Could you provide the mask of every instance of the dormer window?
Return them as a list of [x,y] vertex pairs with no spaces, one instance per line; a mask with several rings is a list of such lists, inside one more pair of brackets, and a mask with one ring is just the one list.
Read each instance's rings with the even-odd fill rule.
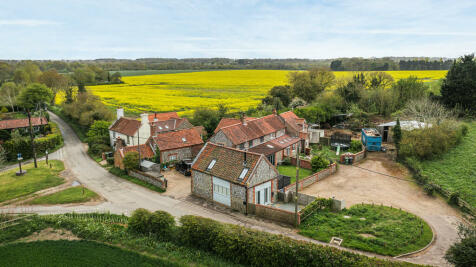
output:
[[216,162],[216,161],[214,158],[209,164],[207,168],[207,171],[210,171],[214,166]]

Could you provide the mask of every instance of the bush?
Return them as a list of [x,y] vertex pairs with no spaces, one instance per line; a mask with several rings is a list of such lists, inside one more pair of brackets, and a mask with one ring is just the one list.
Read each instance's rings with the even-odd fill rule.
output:
[[109,146],[105,144],[91,144],[93,145],[89,148],[89,152],[90,152],[95,155],[100,155],[104,152],[108,152],[112,150],[113,149]]
[[133,151],[125,154],[123,161],[124,166],[126,170],[134,170],[138,169],[139,160],[139,156],[138,152],[134,151]]
[[114,165],[114,158],[112,157],[108,157],[106,160],[108,165]]
[[445,258],[448,262],[453,264],[457,267],[472,266],[476,266],[476,226],[469,226],[459,225],[459,235],[461,240],[457,243],[453,244],[446,253]]
[[285,157],[282,162],[281,164],[285,166],[287,166],[291,165],[291,159],[289,157]]
[[330,163],[329,160],[325,159],[324,157],[320,155],[317,155],[313,157],[311,161],[312,170],[314,173],[319,171],[323,169],[328,167]]
[[434,185],[430,183],[426,183],[428,184],[425,184],[423,188],[427,195],[432,196],[433,196],[435,189]]
[[448,202],[451,204],[458,205],[459,205],[459,200],[460,194],[458,192],[454,192],[450,194]]
[[362,151],[362,142],[359,140],[352,140],[350,144],[350,151],[354,153],[358,153],[358,152]]
[[467,135],[469,130],[469,126],[466,124],[462,124],[461,127],[461,133],[464,137],[465,136]]
[[281,236],[259,231],[253,230],[239,226],[219,223],[213,220],[205,218],[187,215],[180,218],[181,225],[179,239],[186,245],[198,248],[212,252],[220,256],[234,261],[234,262],[252,266],[363,266],[382,266],[384,262],[373,258],[368,258],[364,256],[330,247],[326,247],[316,244],[308,242],[296,240]]
[[147,235],[152,234],[158,238],[164,240],[168,240],[174,235],[175,229],[175,220],[173,216],[168,213],[164,211],[157,211],[152,213],[145,209],[136,209],[133,213],[129,220],[128,229],[133,232]]

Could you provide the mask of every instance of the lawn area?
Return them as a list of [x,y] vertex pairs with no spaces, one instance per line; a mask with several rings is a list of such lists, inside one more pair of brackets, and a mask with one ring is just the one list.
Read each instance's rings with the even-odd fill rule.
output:
[[378,254],[394,256],[417,250],[426,246],[432,239],[432,233],[431,229],[426,222],[414,215],[398,209],[383,206],[363,205],[353,205],[350,209],[339,212],[333,212],[326,210],[316,212],[306,219],[300,226],[300,234],[318,240],[325,242],[329,242],[333,236],[343,238],[341,246],[378,253]]
[[[283,175],[291,177],[291,184],[295,182],[296,180],[296,167],[291,165],[279,165],[277,168],[280,174]],[[299,170],[299,178],[300,180],[309,176],[312,174],[312,171],[307,169],[301,168]]]
[[165,260],[150,257],[134,252],[117,247],[90,241],[72,241],[60,240],[50,241],[41,241],[25,243],[15,243],[4,246],[0,246],[0,260],[10,266],[104,266],[180,266]]
[[61,171],[64,170],[64,166],[63,162],[56,160],[50,160],[49,162],[52,166],[51,170],[46,164],[45,161],[38,161],[38,169],[35,169],[33,163],[24,165],[22,168],[28,172],[22,176],[16,176],[17,168],[0,173],[0,203],[9,200],[31,194],[41,190],[59,185],[65,182],[63,178],[58,176]]
[[43,204],[59,204],[76,203],[80,203],[87,202],[95,198],[98,198],[98,195],[94,192],[82,186],[74,186],[76,187],[71,187],[61,191],[47,195],[36,198],[27,203],[30,204],[36,205]]
[[441,158],[429,161],[425,161],[421,163],[422,170],[422,174],[428,177],[431,181],[452,192],[459,192],[461,198],[468,202],[471,206],[476,207],[476,162],[474,159],[476,155],[476,120],[468,124],[469,130],[467,135],[460,144],[443,155]]
[[[329,146],[323,145],[321,150],[318,149],[316,144],[312,148],[312,155],[321,155],[325,157],[326,159],[331,160],[335,162],[338,162],[340,158],[340,156],[338,155],[336,155],[336,151],[334,150]],[[343,153],[347,151],[342,150],[339,152]]]
[[147,188],[154,191],[161,193],[165,192],[166,191],[159,187],[158,187],[143,181],[137,178],[130,176],[127,174],[122,170],[116,167],[111,167],[110,169],[109,167],[109,172],[114,175],[118,177],[129,181],[136,184]]

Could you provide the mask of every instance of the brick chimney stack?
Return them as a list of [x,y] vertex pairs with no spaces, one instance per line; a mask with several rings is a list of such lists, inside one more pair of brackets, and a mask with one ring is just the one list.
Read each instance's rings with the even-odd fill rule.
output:
[[242,113],[240,118],[242,125],[246,126],[247,124],[246,120],[245,115],[246,114]]
[[117,137],[116,140],[115,145],[115,149],[117,150],[122,148],[123,146],[123,140],[119,137]]

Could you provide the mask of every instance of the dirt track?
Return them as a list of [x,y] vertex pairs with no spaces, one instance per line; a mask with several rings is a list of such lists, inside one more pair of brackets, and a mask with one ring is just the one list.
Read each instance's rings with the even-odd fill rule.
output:
[[[369,153],[368,158],[355,166],[340,165],[336,174],[303,190],[302,193],[327,197],[334,197],[345,200],[347,207],[360,203],[375,203],[400,208],[417,215],[427,221],[436,233],[436,242],[424,253],[416,257],[407,259],[412,262],[442,266],[447,265],[443,257],[445,252],[457,239],[457,226],[461,219],[460,212],[451,207],[441,198],[427,196],[421,188],[414,183],[404,180],[409,179],[407,170],[386,158],[380,153]],[[390,175],[404,179],[393,178],[379,173]]]

